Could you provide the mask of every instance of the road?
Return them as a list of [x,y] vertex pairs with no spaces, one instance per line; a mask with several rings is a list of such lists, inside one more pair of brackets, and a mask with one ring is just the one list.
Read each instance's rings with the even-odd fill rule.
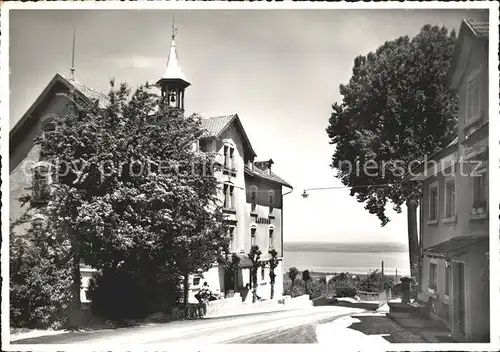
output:
[[151,324],[143,326],[91,331],[74,332],[15,341],[14,344],[61,344],[86,343],[91,344],[97,348],[101,345],[123,345],[128,347],[132,345],[182,343],[196,344],[229,343],[318,343],[318,338],[316,332],[318,326],[329,326],[328,324],[340,318],[363,312],[363,310],[354,308],[329,306],[322,307],[312,307],[305,309],[220,318],[212,318],[188,321],[180,321],[163,324]]

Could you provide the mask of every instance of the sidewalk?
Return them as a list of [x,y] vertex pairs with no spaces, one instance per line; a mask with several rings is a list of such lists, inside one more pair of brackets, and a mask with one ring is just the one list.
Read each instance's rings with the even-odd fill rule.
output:
[[424,342],[433,343],[451,343],[456,342],[451,337],[451,333],[444,325],[444,324],[429,317],[422,316],[415,312],[393,312],[388,314],[388,318],[392,320],[397,324],[408,331],[420,337]]

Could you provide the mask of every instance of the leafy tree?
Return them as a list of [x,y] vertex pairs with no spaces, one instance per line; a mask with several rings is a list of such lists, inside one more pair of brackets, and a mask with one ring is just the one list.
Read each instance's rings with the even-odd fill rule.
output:
[[274,249],[272,249],[268,251],[271,257],[270,256],[269,263],[269,267],[270,269],[269,274],[271,286],[271,293],[270,298],[273,299],[274,297],[274,292],[275,280],[276,276],[275,271],[276,268],[279,264],[278,256],[278,252]]
[[10,309],[11,325],[17,327],[27,327],[31,328],[40,327],[60,328],[66,326],[71,302],[73,301],[73,294],[71,290],[72,280],[72,262],[71,247],[67,237],[55,228],[49,228],[46,222],[41,221],[32,223],[23,237],[17,236],[10,229]]
[[304,270],[302,273],[302,280],[304,281],[306,294],[309,294],[308,286],[310,279],[311,279],[310,274],[308,270]]
[[120,267],[131,268],[132,264],[140,267],[141,271],[160,278],[168,267],[169,275],[182,274],[187,282],[188,275],[199,270],[205,270],[215,263],[225,242],[229,240],[222,221],[222,213],[218,198],[219,186],[211,168],[215,163],[215,154],[195,152],[191,146],[203,133],[199,116],[184,117],[183,111],[161,103],[161,98],[147,85],[139,87],[132,95],[125,83],[116,89],[112,81],[107,106],[102,109],[96,100],[91,104],[81,104],[75,95],[72,109],[55,120],[56,130],[35,141],[41,148],[43,158],[55,166],[56,180],[49,204],[52,213],[58,215],[48,219],[49,227],[61,228],[72,243],[74,288],[80,290],[79,265],[81,261],[103,271],[114,272]]
[[[421,185],[415,183],[404,188],[401,182],[406,172],[427,156],[433,155],[452,141],[455,133],[457,100],[456,95],[447,89],[446,78],[451,63],[455,40],[454,30],[449,35],[446,28],[427,25],[413,39],[406,36],[387,42],[379,48],[365,56],[358,56],[354,61],[353,74],[348,84],[339,86],[343,97],[342,104],[334,103],[327,131],[330,141],[336,148],[332,158],[332,168],[338,169],[338,176],[343,184],[351,188],[351,196],[356,196],[357,200],[365,203],[365,209],[379,218],[383,227],[389,222],[386,212],[386,203],[391,200],[396,211],[401,213],[401,206],[406,203],[408,214],[408,236],[412,274],[417,270],[419,253],[416,215],[416,211],[421,192]],[[389,183],[390,186],[376,186]]]
[[289,270],[288,275],[290,279],[292,284],[291,285],[291,289],[293,293],[293,291],[294,283],[297,276],[299,272],[298,271],[296,267],[291,267]]
[[252,263],[251,272],[253,291],[252,290],[253,295],[252,300],[254,304],[256,302],[257,292],[258,281],[257,276],[258,270],[261,265],[260,258],[262,254],[262,251],[260,250],[258,245],[253,245],[250,250],[251,251],[247,254]]

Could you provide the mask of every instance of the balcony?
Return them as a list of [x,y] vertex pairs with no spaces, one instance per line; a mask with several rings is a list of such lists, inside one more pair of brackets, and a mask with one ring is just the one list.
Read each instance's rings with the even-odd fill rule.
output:
[[222,166],[222,170],[223,174],[228,175],[235,177],[237,173],[237,172],[236,168],[227,166],[223,165],[225,166]]

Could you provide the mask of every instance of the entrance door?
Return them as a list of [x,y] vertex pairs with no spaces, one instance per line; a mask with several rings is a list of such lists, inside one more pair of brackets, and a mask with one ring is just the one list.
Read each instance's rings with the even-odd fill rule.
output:
[[456,325],[456,329],[459,334],[465,337],[465,294],[466,296],[465,287],[465,267],[464,263],[459,262],[455,263],[455,269],[456,269],[454,277],[455,281],[454,290],[454,318]]

